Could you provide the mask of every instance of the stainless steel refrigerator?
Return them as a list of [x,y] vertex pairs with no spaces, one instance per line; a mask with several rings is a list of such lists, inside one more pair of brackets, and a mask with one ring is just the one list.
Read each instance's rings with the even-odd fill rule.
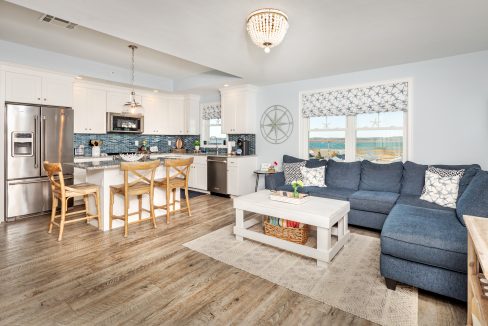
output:
[[[73,112],[72,108],[41,106],[18,104],[6,104],[5,153],[6,162],[5,167],[5,197],[5,215],[6,221],[21,216],[39,213],[51,209],[51,202],[50,185],[43,167],[43,161],[69,163],[73,163]],[[63,164],[63,171],[66,185],[71,185],[73,181],[73,166],[69,164]]]

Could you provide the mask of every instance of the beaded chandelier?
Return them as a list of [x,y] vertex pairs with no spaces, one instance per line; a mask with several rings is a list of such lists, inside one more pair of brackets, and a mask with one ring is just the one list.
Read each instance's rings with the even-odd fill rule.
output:
[[247,19],[247,30],[252,41],[259,47],[264,48],[264,53],[269,53],[271,48],[280,44],[284,38],[289,27],[287,14],[279,10],[268,8],[263,8],[250,13]]

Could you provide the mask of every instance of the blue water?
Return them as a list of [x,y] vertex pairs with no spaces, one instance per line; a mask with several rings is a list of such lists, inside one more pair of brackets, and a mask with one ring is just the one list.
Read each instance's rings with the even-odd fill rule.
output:
[[[370,140],[366,141],[362,141],[359,139],[356,144],[356,147],[362,149],[368,149],[383,148],[387,150],[397,150],[401,149],[403,145],[402,141],[374,141]],[[309,149],[328,149],[326,148],[337,150],[345,150],[345,143],[335,142],[327,142],[325,139],[324,142],[309,141]]]

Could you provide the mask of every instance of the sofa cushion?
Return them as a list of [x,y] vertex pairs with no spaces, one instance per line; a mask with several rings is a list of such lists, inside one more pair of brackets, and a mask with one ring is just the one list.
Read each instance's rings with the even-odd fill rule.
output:
[[359,210],[351,209],[348,215],[348,225],[354,225],[379,230],[381,230],[387,215],[382,213],[371,212]]
[[398,162],[387,164],[378,164],[365,160],[361,162],[361,175],[359,189],[362,190],[377,191],[399,193],[402,184],[403,166],[403,162]]
[[458,220],[454,211],[440,210],[397,204],[390,213],[383,226],[381,234],[381,253],[410,261],[447,269],[459,272],[466,273],[467,257],[467,236],[466,229]]
[[306,161],[306,160],[298,158],[288,155],[283,155],[283,159],[282,162],[285,163],[297,163]]
[[292,156],[288,155],[283,155],[283,163],[293,163],[306,162],[306,167],[310,168],[314,168],[323,166],[327,166],[327,160],[323,159],[312,159],[306,160]]
[[466,189],[459,199],[457,204],[457,208],[456,210],[459,221],[465,226],[463,215],[472,215],[482,217],[488,217],[488,172],[484,171],[479,171],[476,175],[471,181]]
[[462,195],[471,181],[480,169],[480,166],[477,164],[474,164],[470,165],[434,165],[434,167],[450,170],[459,170],[463,169],[465,170],[463,176],[460,181],[459,185],[458,198]]
[[399,198],[397,200],[396,204],[400,204],[418,207],[443,210],[452,211],[455,209],[441,206],[437,204],[433,203],[423,200],[420,199],[419,195],[417,195],[401,194]]
[[405,194],[414,195],[420,196],[422,192],[424,186],[425,178],[425,173],[428,167],[427,165],[418,164],[410,161],[406,161],[403,166],[403,178],[402,183],[401,194]]
[[323,187],[315,187],[311,186],[313,187],[304,187],[302,191],[313,196],[328,198],[347,201],[354,192],[355,194],[355,190],[341,188]]
[[[403,177],[401,193],[404,194],[420,195],[423,189],[425,180],[425,172],[429,166],[406,161],[404,165]],[[458,198],[460,197],[473,178],[480,169],[480,165],[474,164],[472,165],[433,165],[434,167],[451,170],[459,170],[464,169],[465,171],[459,185]]]
[[285,179],[285,184],[291,184],[295,181],[299,181],[303,180],[303,177],[300,168],[305,166],[305,161],[301,162],[291,163],[283,163],[283,167]]
[[310,168],[304,167],[299,168],[303,177],[303,182],[304,186],[311,186],[326,187],[325,182],[325,167],[321,166],[323,167]]
[[420,199],[440,205],[445,207],[456,208],[456,203],[458,198],[459,188],[459,184],[465,170],[451,170],[441,169],[433,167],[429,167],[425,175],[425,185]]
[[337,162],[333,160],[329,160],[327,165],[326,176],[326,184],[328,187],[348,189],[357,190],[360,182],[361,166],[361,162],[352,162],[348,163],[344,162]]
[[309,159],[306,163],[306,167],[309,168],[326,167],[328,162],[327,160],[319,159]]
[[349,200],[352,208],[358,210],[379,213],[388,214],[394,206],[399,194],[391,192],[369,191],[363,190],[359,190],[350,196]]

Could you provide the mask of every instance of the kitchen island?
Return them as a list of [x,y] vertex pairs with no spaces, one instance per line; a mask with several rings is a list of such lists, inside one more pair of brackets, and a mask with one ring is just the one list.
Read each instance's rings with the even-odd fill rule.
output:
[[[105,231],[109,230],[110,191],[110,186],[124,184],[124,173],[120,169],[121,160],[112,160],[108,161],[97,161],[78,163],[73,164],[75,168],[86,170],[86,182],[100,186],[101,225],[98,226],[96,220],[90,220],[91,224],[99,227],[99,229]],[[166,195],[164,190],[160,188],[155,188],[154,195],[154,201],[156,205],[164,205],[166,200]],[[116,195],[114,201],[114,215],[123,215],[123,208],[124,206],[123,197]],[[166,177],[166,169],[164,165],[164,159],[159,159],[161,164],[157,169],[155,175],[156,180]],[[130,202],[129,213],[137,209],[138,205],[137,197],[130,197]],[[88,210],[90,214],[96,214],[96,208],[94,199],[90,198],[88,204]],[[113,228],[123,227],[124,223],[120,220],[113,220]],[[143,196],[143,207],[149,210],[149,201],[148,196]],[[175,209],[179,209],[180,192],[177,188],[176,195],[177,202]],[[156,209],[156,216],[166,215],[166,211],[163,209]],[[129,217],[129,222],[137,220],[138,216],[134,215]],[[143,217],[148,217],[150,213],[144,212]],[[129,182],[132,181],[132,177],[129,173]],[[157,219],[157,223],[163,221],[163,219]]]

